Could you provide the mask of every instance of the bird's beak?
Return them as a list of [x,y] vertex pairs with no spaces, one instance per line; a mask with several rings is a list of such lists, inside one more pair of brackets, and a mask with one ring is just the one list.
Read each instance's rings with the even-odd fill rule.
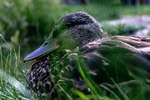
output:
[[46,55],[50,52],[58,48],[60,46],[58,45],[53,41],[52,34],[51,34],[45,42],[37,49],[28,55],[24,58],[24,62],[32,60],[37,59]]

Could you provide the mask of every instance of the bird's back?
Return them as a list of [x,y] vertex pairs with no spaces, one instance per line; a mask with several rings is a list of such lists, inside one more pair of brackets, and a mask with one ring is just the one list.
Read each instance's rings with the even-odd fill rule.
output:
[[93,79],[99,83],[105,82],[109,80],[110,80],[110,78],[116,79],[114,80],[118,82],[129,80],[133,78],[131,74],[131,73],[136,75],[145,79],[149,78],[150,62],[150,39],[149,37],[145,38],[142,38],[130,36],[115,36],[111,37],[108,37],[101,40],[100,38],[99,40],[92,42],[88,43],[88,44],[81,48],[81,50],[84,54],[83,55],[85,59],[85,61],[88,65],[90,70],[89,73],[93,72],[92,73],[91,75]]

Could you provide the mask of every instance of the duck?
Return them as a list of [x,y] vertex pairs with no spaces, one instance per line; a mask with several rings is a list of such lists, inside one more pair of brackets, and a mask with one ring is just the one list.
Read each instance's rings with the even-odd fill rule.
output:
[[[83,88],[78,84],[81,84],[81,76],[79,70],[77,66],[78,65],[77,61],[81,61],[85,63],[86,71],[93,81],[98,84],[106,83],[107,82],[112,83],[112,79],[117,83],[121,82],[125,82],[130,80],[134,80],[133,74],[141,78],[145,81],[149,79],[150,73],[150,37],[123,36],[108,36],[102,29],[98,21],[88,14],[84,12],[78,12],[65,15],[59,19],[58,19],[53,28],[49,36],[45,42],[37,49],[29,54],[24,58],[24,61],[34,61],[27,73],[26,77],[28,81],[26,84],[27,89],[33,90],[34,87],[38,92],[40,94],[45,95],[43,91],[40,87],[40,81],[44,88],[51,98],[55,98],[57,94],[56,93],[52,79],[48,73],[48,69],[56,68],[55,64],[53,64],[51,59],[57,56],[58,62],[62,57],[63,60],[61,64],[61,68],[68,67],[71,69],[70,73],[71,77],[75,80],[73,83],[77,83],[75,87]],[[82,88],[78,90],[83,90]],[[49,57],[49,59],[46,58]]]

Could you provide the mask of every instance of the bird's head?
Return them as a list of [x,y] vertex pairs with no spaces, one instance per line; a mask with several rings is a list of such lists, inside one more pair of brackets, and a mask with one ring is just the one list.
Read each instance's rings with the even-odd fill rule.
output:
[[51,33],[47,40],[37,49],[24,58],[24,62],[25,61],[36,59],[44,56],[45,55],[46,55],[52,51],[53,51],[59,47],[63,49],[70,49],[72,50],[78,46],[82,46],[99,38],[101,38],[105,35],[104,34],[99,24],[93,17],[86,13],[82,12],[79,12],[70,14],[64,16],[58,20],[53,28]]

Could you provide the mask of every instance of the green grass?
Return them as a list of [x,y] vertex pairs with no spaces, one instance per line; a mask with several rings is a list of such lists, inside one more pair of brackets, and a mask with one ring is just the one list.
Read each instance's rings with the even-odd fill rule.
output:
[[[53,80],[55,84],[55,87],[59,93],[59,99],[62,100],[83,100],[81,99],[90,100],[115,100],[113,99],[122,100],[147,100],[145,93],[150,91],[150,86],[143,80],[137,77],[137,76],[130,72],[129,74],[135,78],[135,81],[131,82],[129,81],[121,83],[116,83],[112,78],[112,84],[109,83],[105,84],[96,84],[91,78],[88,73],[87,65],[84,63],[83,59],[79,58],[77,62],[78,68],[83,80],[84,80],[88,89],[89,90],[87,95],[74,88],[72,84],[72,81],[68,79],[64,79],[65,76],[70,74],[70,72],[66,72],[68,68],[64,67],[60,67],[60,63],[62,62],[56,62],[54,59],[54,65],[58,65],[59,66],[55,66],[58,73],[54,72],[50,72],[52,76],[52,74],[56,75],[54,79]],[[20,54],[19,49],[17,53],[16,51],[10,49],[10,53],[5,57],[4,58],[1,48],[0,50],[0,60],[1,58],[0,67],[0,99],[8,99],[6,100],[13,99],[18,99],[25,100],[36,99],[40,99],[36,96],[32,97],[31,95],[25,88],[25,82],[26,80],[25,75],[27,72],[26,64],[21,63],[20,58]],[[60,72],[65,71],[65,75]],[[35,94],[31,92],[33,96]],[[138,93],[139,94],[134,94],[134,93]],[[28,67],[30,66],[29,64]]]
[[141,27],[132,26],[123,24],[114,25],[110,25],[106,23],[102,23],[101,28],[102,26],[103,31],[107,33],[109,36],[122,35],[130,35],[139,30],[143,29],[144,27],[141,26]]
[[[40,99],[37,97],[32,97],[33,94],[34,96],[34,92],[32,95],[27,91],[26,92],[25,86],[25,82],[26,80],[25,75],[27,71],[23,65],[25,64],[19,64],[21,63],[20,58],[20,54],[15,52],[10,49],[10,54],[7,55],[7,58],[4,57],[2,53],[2,50],[0,49],[1,54],[0,55],[1,60],[0,75],[0,99],[6,99],[4,100],[15,99],[27,100],[34,99]],[[104,100],[113,100],[109,97],[105,96],[101,96],[97,90],[98,90],[97,88],[93,86],[91,82],[86,76],[85,72],[82,71],[85,69],[81,69],[81,66],[79,65],[80,70],[81,74],[86,81],[86,82],[88,86],[91,91],[89,95],[86,95],[79,91],[74,89],[73,87],[68,88],[68,86],[67,85],[71,84],[65,82],[69,82],[63,79],[63,76],[61,79],[61,72],[59,76],[59,81],[63,81],[61,83],[57,83],[56,87],[59,92],[61,90],[59,99],[66,100],[74,100],[76,96],[76,98],[77,100],[80,99],[84,99],[89,98],[87,99]],[[12,65],[13,61],[15,65],[13,65],[14,67],[12,68]],[[15,58],[12,57],[16,56],[15,57]],[[61,70],[63,70],[62,69],[58,69]],[[66,68],[62,68],[64,69]],[[58,72],[60,72],[59,70]],[[55,79],[54,81],[56,81]]]
[[[1,47],[0,50],[0,60],[1,58],[0,67],[0,99],[17,99],[26,100],[35,99],[39,99],[39,98],[35,96],[34,99],[31,95],[25,88],[25,84],[26,80],[25,75],[27,72],[27,70],[30,65],[27,65],[23,63],[20,63],[23,61],[20,61],[20,51],[19,49],[17,53],[16,51],[10,48],[10,52],[7,56],[3,56],[3,53]],[[51,71],[50,73],[55,75],[56,73],[56,77],[54,77],[58,80],[53,80],[56,86],[55,86],[58,92],[59,90],[59,99],[66,100],[73,100],[76,98],[77,100],[80,99],[84,99],[89,98],[87,99],[102,100],[112,100],[111,98],[105,95],[105,92],[107,91],[102,92],[100,88],[97,87],[99,86],[95,84],[90,78],[86,72],[86,64],[84,64],[82,60],[79,60],[78,63],[78,67],[81,74],[81,75],[85,81],[90,91],[88,95],[86,95],[83,93],[73,88],[71,83],[73,83],[69,80],[64,79],[67,73],[70,77],[70,71],[67,71],[68,68],[64,67],[62,68],[60,63],[63,61],[63,57],[62,59],[58,58],[60,59],[59,63],[55,58],[54,61],[54,65],[57,65],[54,67],[57,67],[56,72],[52,73]],[[63,69],[65,71],[65,75],[62,73],[61,73]],[[7,44],[6,40],[4,40],[6,44]],[[31,92],[33,96],[35,94]],[[9,48],[9,45],[8,46]]]
[[[115,100],[113,99],[122,100],[147,100],[149,97],[150,86],[149,85],[149,80],[146,82],[142,79],[136,76],[136,75],[129,71],[129,74],[136,80],[132,81],[128,81],[121,83],[116,83],[112,78],[112,83],[100,84],[96,84],[90,76],[89,77],[88,71],[89,71],[87,66],[84,62],[82,58],[80,58],[80,53],[78,54],[79,56],[77,62],[77,69],[78,69],[83,81],[84,81],[87,87],[88,93],[89,94],[85,94],[80,91],[75,89],[73,86],[72,80],[70,79],[69,78],[71,74],[71,73],[66,66],[61,66],[62,61],[63,62],[64,58],[57,58],[57,57],[53,59],[54,68],[55,69],[50,72],[50,75],[55,75],[55,77],[53,80],[56,89],[59,94],[59,99],[62,100],[83,100],[81,99],[90,100]],[[25,76],[30,65],[31,64],[27,64],[21,63],[20,56],[20,49],[18,49],[18,51],[10,49],[10,53],[6,56],[2,56],[4,55],[2,50],[0,47],[0,66],[0,99],[17,99],[26,100],[35,99],[39,99],[39,98],[35,96],[33,92],[32,91],[30,95],[30,92],[26,91],[25,86],[26,79]],[[62,70],[66,72],[62,74]],[[6,44],[7,44],[6,40],[4,40]],[[71,51],[67,53],[72,53]],[[67,79],[64,77],[68,77]]]
[[86,12],[90,14],[99,21],[102,21],[115,19],[125,15],[139,15],[146,14],[150,15],[149,10],[150,6],[143,5],[138,7],[132,6],[125,6],[117,4],[111,5],[113,4],[108,4],[94,3],[86,5],[83,5],[71,6],[59,4],[54,0],[35,0],[37,1],[31,0],[1,0],[0,3],[0,33],[4,36],[7,41],[10,41],[13,46],[11,47],[13,48],[23,43],[23,45],[28,43],[32,45],[34,40],[35,42],[39,41],[39,43],[44,40],[46,39],[52,28],[52,27],[57,19],[69,13],[77,12],[82,11]]
[[[24,77],[22,73],[21,75],[20,70],[20,68],[23,74],[23,70],[19,64],[19,58],[18,54],[14,53],[13,55],[12,52],[14,51],[10,50],[10,54],[9,55],[8,54],[6,58],[3,56],[1,48],[0,49],[0,53],[1,51],[0,58],[1,59],[0,66],[1,64],[0,71],[0,90],[1,90],[0,94],[0,98],[3,99],[25,99],[27,94],[25,90],[25,85],[23,84],[24,82],[21,77]],[[15,67],[13,69],[12,62],[12,58],[15,59],[12,57],[16,57],[15,60],[16,58],[14,65],[15,63]]]
[[122,10],[122,15],[134,15],[132,16],[141,15],[150,15],[150,11],[149,13],[150,6],[146,5],[140,5],[139,7],[131,6],[123,6],[121,7],[123,11]]

